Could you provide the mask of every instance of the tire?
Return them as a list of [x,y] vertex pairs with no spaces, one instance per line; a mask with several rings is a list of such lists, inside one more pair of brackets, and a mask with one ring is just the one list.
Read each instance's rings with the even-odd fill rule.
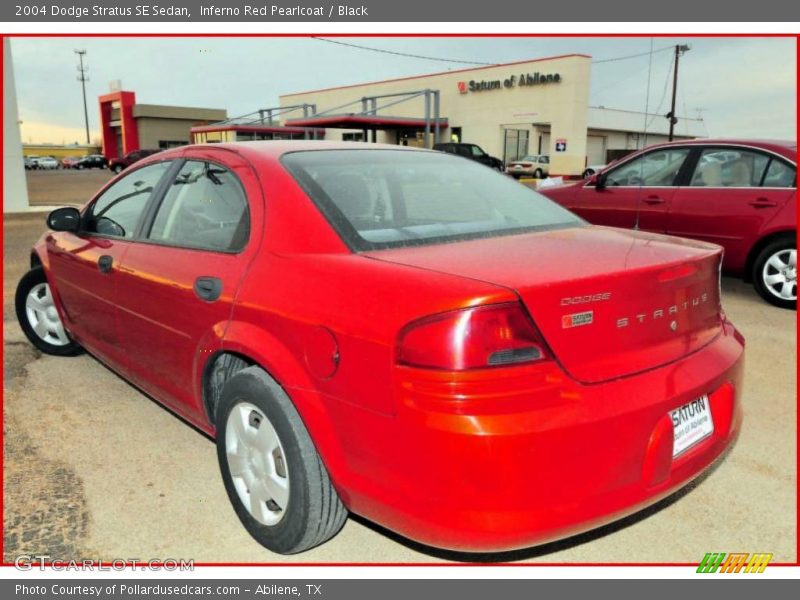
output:
[[582,174],[582,179],[587,179],[593,175],[594,175],[595,171],[592,169],[586,169]]
[[542,179],[543,175],[543,173],[541,169],[536,169],[533,174],[533,177],[536,179]]
[[122,165],[115,165],[112,169],[112,171],[116,174],[122,173],[123,169]]
[[82,353],[82,348],[69,335],[64,328],[57,312],[43,268],[39,266],[28,271],[20,280],[17,287],[15,299],[16,314],[21,328],[29,341],[43,353],[60,356],[72,356]]
[[[282,554],[299,553],[323,543],[339,532],[347,518],[347,512],[330,480],[326,469],[296,409],[282,388],[259,367],[249,367],[235,374],[224,386],[217,412],[217,453],[224,486],[237,515],[250,535],[269,550]],[[250,491],[257,486],[260,490],[257,502],[252,503],[257,496]],[[272,480],[271,487],[262,483]]]
[[755,289],[764,300],[778,307],[790,309],[796,309],[797,297],[797,249],[796,238],[787,236],[771,242],[760,251],[753,264],[752,278]]
[[82,170],[86,167],[82,164],[78,164],[76,168],[79,170]]

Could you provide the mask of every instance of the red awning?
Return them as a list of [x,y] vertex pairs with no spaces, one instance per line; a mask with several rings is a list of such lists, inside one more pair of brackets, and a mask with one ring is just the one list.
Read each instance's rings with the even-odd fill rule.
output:
[[[262,133],[285,134],[304,134],[309,128],[300,126],[238,125],[234,124],[226,125],[212,125],[196,126],[191,128],[191,133],[229,131],[234,131],[248,133]],[[317,127],[315,132],[319,135],[324,135],[325,130]]]

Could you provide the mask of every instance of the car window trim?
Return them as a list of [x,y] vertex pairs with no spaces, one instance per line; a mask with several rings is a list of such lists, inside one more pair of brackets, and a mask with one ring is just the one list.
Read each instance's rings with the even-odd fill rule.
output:
[[174,160],[174,164],[169,168],[162,179],[151,197],[151,200],[146,207],[143,216],[136,231],[135,238],[138,242],[148,236],[157,212],[169,188],[177,175],[183,167],[186,161],[185,157],[181,157]]
[[[252,223],[249,199],[244,185],[239,177],[229,166],[217,161],[208,158],[190,157],[183,157],[175,162],[180,162],[180,167],[170,170],[168,183],[164,184],[157,202],[147,212],[146,219],[142,224],[141,235],[135,240],[140,243],[171,248],[210,252],[222,254],[235,255],[240,254],[246,250],[251,241],[251,229]],[[174,243],[167,240],[154,240],[149,237],[156,217],[171,186],[186,163],[191,161],[210,163],[225,169],[237,182],[245,199],[245,212],[248,223],[248,236],[242,247],[234,250],[228,250],[183,244]]]
[[692,187],[690,184],[699,163],[700,158],[705,148],[701,146],[697,147],[688,146],[689,152],[674,181],[674,187]]
[[[94,206],[104,194],[118,182],[114,182],[95,197],[87,206],[85,210],[81,215],[79,234],[90,237],[130,242],[137,242],[144,219],[148,213],[150,206],[158,194],[163,193],[163,186],[164,182],[174,166],[168,168],[158,181],[140,216],[134,229],[133,237],[129,238],[89,231],[85,229],[86,221],[93,213]],[[171,162],[179,162],[180,159],[166,159],[152,162],[126,170],[125,177],[130,177],[137,171],[157,164]]]
[[767,175],[772,164],[775,159],[772,156],[768,157],[767,163],[762,173],[758,186],[760,188],[764,188],[764,183],[766,179]]

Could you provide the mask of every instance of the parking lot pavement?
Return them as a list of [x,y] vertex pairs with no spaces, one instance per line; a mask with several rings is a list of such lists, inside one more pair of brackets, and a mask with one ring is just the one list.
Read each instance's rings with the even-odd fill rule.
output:
[[29,202],[31,206],[44,205],[81,205],[88,201],[95,192],[112,178],[114,174],[106,169],[77,170],[73,169],[59,169],[55,170],[34,170],[26,171],[26,177],[28,186]]
[[723,281],[724,308],[747,338],[746,381],[743,394],[745,421],[739,441],[724,461],[688,490],[622,522],[564,541],[529,550],[489,557],[458,555],[422,548],[358,519],[349,519],[340,535],[323,546],[290,558],[272,554],[251,540],[239,523],[229,503],[220,480],[213,443],[86,355],[73,358],[41,357],[25,340],[13,317],[13,290],[27,266],[28,249],[44,228],[42,215],[7,218],[4,224],[4,418],[5,562],[22,553],[44,553],[56,558],[180,558],[206,562],[422,562],[442,560],[485,560],[559,562],[697,562],[709,551],[773,552],[775,561],[796,561],[796,312],[770,307],[760,300],[750,286],[731,278]]

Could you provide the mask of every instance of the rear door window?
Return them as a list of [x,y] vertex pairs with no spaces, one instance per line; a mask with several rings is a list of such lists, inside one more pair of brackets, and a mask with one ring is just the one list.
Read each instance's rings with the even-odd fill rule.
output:
[[750,187],[759,187],[770,159],[768,155],[758,152],[745,149],[723,148],[705,148],[700,155],[695,171],[690,181],[691,187],[731,187],[735,188]]
[[183,166],[171,184],[157,212],[149,235],[149,239],[183,247],[233,252],[242,250],[246,244],[249,236],[249,212],[245,193],[237,177],[224,167],[212,162],[189,160]]
[[769,165],[766,171],[762,185],[763,187],[790,188],[796,186],[796,169],[778,159],[773,157],[770,161]]

